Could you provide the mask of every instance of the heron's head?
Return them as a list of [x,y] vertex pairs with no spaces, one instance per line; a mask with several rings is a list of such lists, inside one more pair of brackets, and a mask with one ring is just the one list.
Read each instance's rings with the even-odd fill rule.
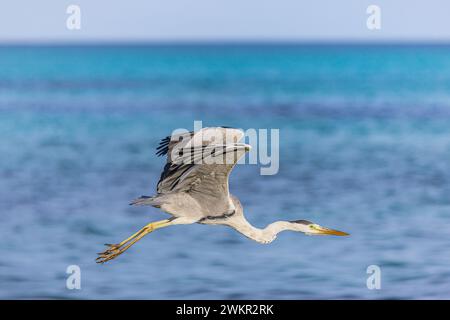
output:
[[348,236],[349,234],[345,232],[340,231],[327,228],[321,226],[312,222],[305,220],[296,220],[294,221],[290,221],[291,224],[294,231],[299,231],[304,233],[307,235],[329,235],[344,236]]

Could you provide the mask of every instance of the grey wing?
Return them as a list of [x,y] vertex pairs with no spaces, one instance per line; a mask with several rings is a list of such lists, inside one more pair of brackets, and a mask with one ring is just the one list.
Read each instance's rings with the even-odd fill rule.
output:
[[190,169],[193,167],[193,161],[190,162],[184,161],[184,163],[176,162],[175,159],[184,156],[188,153],[194,156],[196,148],[202,147],[203,148],[211,144],[218,144],[237,143],[245,135],[242,131],[238,129],[223,127],[207,127],[195,132],[174,132],[172,135],[162,139],[156,153],[159,156],[167,155],[167,161],[157,185],[157,192],[161,194],[173,191],[180,180],[179,178]]
[[250,146],[242,143],[234,143],[236,144],[220,145],[212,144],[205,146],[191,148],[190,152],[166,164],[166,168],[158,185],[158,193],[181,192],[186,192],[198,202],[202,206],[204,214],[210,216],[218,216],[235,209],[230,198],[228,183],[228,178],[231,171],[238,161],[250,148]]

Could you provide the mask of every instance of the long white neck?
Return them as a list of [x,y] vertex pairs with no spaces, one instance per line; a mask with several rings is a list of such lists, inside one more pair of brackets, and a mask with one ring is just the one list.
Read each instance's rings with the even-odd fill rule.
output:
[[253,226],[243,217],[242,218],[231,224],[230,225],[245,236],[260,243],[269,243],[276,239],[277,234],[282,231],[287,230],[293,230],[291,223],[286,221],[279,221],[269,224],[266,228],[262,229],[257,228]]

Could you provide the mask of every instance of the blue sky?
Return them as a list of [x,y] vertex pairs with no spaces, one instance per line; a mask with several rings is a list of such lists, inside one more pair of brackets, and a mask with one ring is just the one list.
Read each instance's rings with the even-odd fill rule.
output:
[[[76,1],[52,0],[27,1],[22,0],[11,0],[0,5],[0,42],[13,41],[108,41],[154,41],[253,40],[266,41],[270,40],[327,41],[360,41],[450,41],[450,1],[446,0],[313,0],[306,1],[298,0],[140,0],[121,1],[101,0],[80,0]],[[366,7],[371,4],[380,5],[382,16],[382,30],[369,31],[366,26]],[[67,14],[65,9],[71,4],[78,4],[81,9],[81,30],[69,31],[66,27]]]

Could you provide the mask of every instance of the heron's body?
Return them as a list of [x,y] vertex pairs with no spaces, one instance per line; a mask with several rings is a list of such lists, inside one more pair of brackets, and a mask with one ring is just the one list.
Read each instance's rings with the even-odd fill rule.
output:
[[156,229],[172,225],[197,223],[208,225],[223,225],[231,227],[247,237],[260,243],[270,243],[275,239],[278,233],[285,230],[298,231],[307,234],[321,234],[346,235],[346,233],[321,227],[306,220],[286,221],[276,221],[262,230],[253,226],[245,219],[242,206],[238,198],[230,194],[228,184],[229,175],[239,159],[250,149],[249,145],[237,142],[243,138],[243,132],[237,129],[217,127],[219,128],[205,128],[197,132],[185,132],[163,139],[157,150],[157,155],[167,155],[167,161],[157,186],[157,194],[153,196],[143,196],[132,201],[131,205],[148,205],[156,207],[171,215],[170,219],[150,223],[133,235],[118,244],[112,245],[97,258],[97,262],[102,263],[112,259],[119,255],[144,236]]

